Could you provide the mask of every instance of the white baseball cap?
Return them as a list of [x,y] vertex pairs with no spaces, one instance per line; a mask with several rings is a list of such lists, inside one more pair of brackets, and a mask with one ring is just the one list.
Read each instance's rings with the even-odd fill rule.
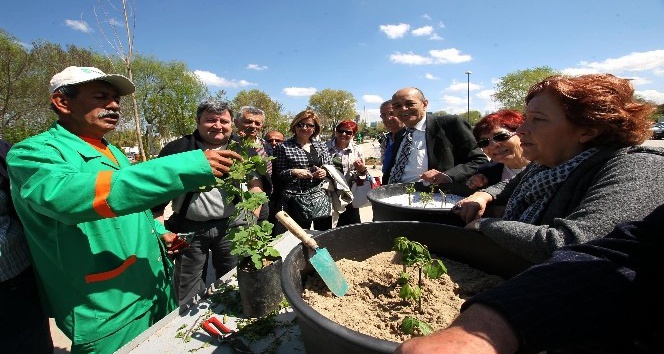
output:
[[61,72],[53,76],[50,81],[50,92],[52,93],[59,88],[66,85],[74,85],[99,80],[105,81],[113,85],[121,96],[127,95],[133,93],[135,90],[135,86],[129,79],[124,76],[116,74],[106,74],[100,70],[94,67],[85,67],[69,66]]

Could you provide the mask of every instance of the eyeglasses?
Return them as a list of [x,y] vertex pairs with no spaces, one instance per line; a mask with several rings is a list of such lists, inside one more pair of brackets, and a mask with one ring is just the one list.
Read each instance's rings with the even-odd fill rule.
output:
[[344,134],[350,136],[354,135],[353,134],[353,132],[348,130],[337,129],[336,132],[340,134]]
[[385,118],[389,116],[396,117],[396,115],[392,112],[388,112],[390,113],[381,113],[379,116],[384,119]]
[[492,140],[496,142],[501,142],[505,141],[509,139],[517,133],[504,131],[502,132],[497,133],[490,138],[479,139],[477,142],[478,147],[482,148],[486,148],[490,145],[490,141]]
[[310,129],[315,127],[315,125],[310,123],[298,123],[297,122],[296,127],[302,129],[306,127],[306,128],[310,128]]
[[266,141],[271,143],[274,142],[283,142],[283,140],[281,139],[266,139]]

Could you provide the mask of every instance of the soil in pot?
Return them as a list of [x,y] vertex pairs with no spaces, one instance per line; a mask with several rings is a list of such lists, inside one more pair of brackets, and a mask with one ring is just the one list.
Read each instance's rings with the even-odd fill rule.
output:
[[[331,320],[348,328],[373,337],[390,341],[401,342],[411,337],[402,332],[399,327],[404,316],[412,316],[431,325],[435,330],[447,327],[458,314],[461,305],[466,298],[500,283],[505,280],[497,276],[488,274],[469,266],[450,259],[440,257],[449,272],[438,279],[424,278],[422,312],[417,311],[417,302],[406,302],[398,296],[400,288],[397,281],[403,269],[399,254],[391,251],[380,253],[361,262],[341,259],[336,262],[349,283],[350,289],[344,297],[335,297],[317,275],[308,276],[302,296],[303,300],[322,315]],[[411,267],[407,270],[413,280],[418,278],[417,270]]]
[[258,270],[250,266],[251,262],[248,258],[241,261],[238,266],[237,271],[237,279],[241,299],[243,314],[247,317],[262,317],[278,309],[281,302],[284,298],[281,287],[280,276],[282,265],[282,260],[279,256],[269,260],[269,264]]

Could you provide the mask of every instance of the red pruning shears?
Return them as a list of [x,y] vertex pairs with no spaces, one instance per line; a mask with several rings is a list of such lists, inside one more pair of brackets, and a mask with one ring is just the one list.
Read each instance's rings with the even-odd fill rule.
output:
[[231,330],[216,317],[212,316],[203,322],[202,325],[203,329],[209,334],[217,339],[221,343],[228,343],[235,352],[242,353],[253,353],[249,347],[238,337],[238,332]]

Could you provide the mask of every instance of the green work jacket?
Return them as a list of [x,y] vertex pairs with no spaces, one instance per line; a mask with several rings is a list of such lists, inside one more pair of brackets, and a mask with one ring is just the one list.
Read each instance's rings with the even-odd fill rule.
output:
[[75,343],[87,343],[107,336],[148,311],[165,314],[176,307],[172,285],[172,263],[166,256],[160,237],[166,229],[152,217],[150,208],[170,200],[181,194],[215,183],[215,178],[202,150],[187,152],[132,165],[122,151],[113,146],[108,146],[118,163],[107,157],[88,143],[56,123],[48,130],[14,145],[7,157],[13,201],[24,226],[35,269],[43,291],[42,297],[49,315],[55,318],[58,326]]

